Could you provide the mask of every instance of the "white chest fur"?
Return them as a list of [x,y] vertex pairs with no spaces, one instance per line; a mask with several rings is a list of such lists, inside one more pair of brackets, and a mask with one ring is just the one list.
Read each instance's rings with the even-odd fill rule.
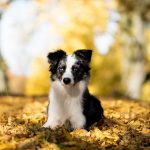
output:
[[81,81],[74,86],[65,86],[60,83],[60,81],[53,81],[51,85],[51,89],[49,94],[49,98],[50,102],[48,109],[48,119],[46,123],[45,122],[44,127],[49,127],[52,129],[53,129],[57,126],[63,125],[64,124],[66,120],[68,120],[70,121],[73,128],[83,128],[85,124],[85,118],[83,114],[82,99],[83,94],[87,86],[87,85],[86,81]]

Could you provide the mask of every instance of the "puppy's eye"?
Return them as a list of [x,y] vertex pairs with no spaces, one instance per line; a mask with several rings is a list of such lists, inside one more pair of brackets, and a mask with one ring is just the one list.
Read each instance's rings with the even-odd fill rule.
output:
[[78,68],[76,67],[74,67],[72,68],[73,72],[74,72],[78,71]]
[[61,72],[65,70],[65,66],[61,66],[57,69]]

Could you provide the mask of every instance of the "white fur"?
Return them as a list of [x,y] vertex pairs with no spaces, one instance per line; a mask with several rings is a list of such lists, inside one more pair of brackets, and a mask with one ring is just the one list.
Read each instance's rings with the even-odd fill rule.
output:
[[66,63],[66,67],[67,67],[62,77],[62,85],[63,83],[63,79],[66,78],[70,78],[71,79],[71,83],[73,86],[74,83],[73,76],[71,72],[71,69],[73,65],[74,65],[77,60],[74,55],[68,55],[67,58]]
[[59,82],[61,81],[53,81],[51,85],[51,89],[49,94],[49,98],[50,104],[48,110],[48,119],[46,123],[45,122],[44,127],[50,127],[51,129],[55,129],[55,127],[59,126],[64,124],[67,119],[70,120],[71,123],[73,128],[83,128],[83,127],[85,123],[85,118],[82,112],[83,112],[82,106],[81,101],[82,103],[82,96],[85,89],[87,85],[86,81],[80,81],[77,85],[69,87],[65,86],[64,86]]
[[[58,80],[56,80],[51,83],[51,89],[49,95],[49,99],[50,103],[48,109],[48,117],[47,122],[42,126],[45,127],[50,127],[51,129],[55,129],[56,127],[64,124],[66,120],[69,120],[70,121],[73,128],[83,128],[85,124],[85,117],[83,114],[82,102],[83,94],[85,90],[87,87],[87,81],[81,81],[79,82],[75,85],[67,85],[61,84],[63,83]],[[72,65],[76,62],[76,60],[74,56],[68,56],[67,59],[67,67],[63,77],[67,77],[71,78],[72,81],[73,79],[73,77],[71,73],[71,69]]]

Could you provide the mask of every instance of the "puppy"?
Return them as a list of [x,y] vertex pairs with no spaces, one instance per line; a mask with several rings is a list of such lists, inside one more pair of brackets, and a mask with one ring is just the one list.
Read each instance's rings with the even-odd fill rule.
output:
[[51,81],[51,89],[49,93],[49,94],[48,117],[47,122],[42,126],[46,128],[51,127],[49,128],[54,129],[58,126],[61,126],[67,122],[71,125],[71,129],[75,129],[80,128],[88,129],[93,123],[100,121],[103,117],[103,109],[99,100],[90,94],[88,88],[88,83],[90,75],[90,69],[89,64],[91,60],[92,52],[92,50],[88,50],[80,49],[82,50],[77,50],[71,55],[67,55],[65,51],[61,50],[55,51],[57,52],[52,52],[48,54],[48,62],[50,63]]

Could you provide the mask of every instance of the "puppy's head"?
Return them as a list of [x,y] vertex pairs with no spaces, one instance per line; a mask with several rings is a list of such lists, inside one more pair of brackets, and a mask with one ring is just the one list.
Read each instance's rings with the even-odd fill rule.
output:
[[48,54],[48,62],[50,63],[51,79],[52,81],[59,80],[63,85],[72,86],[81,81],[82,80],[87,80],[89,76],[89,71],[90,69],[89,64],[91,60],[92,52],[92,50],[88,50],[80,49],[82,50],[77,50],[71,55],[67,55],[65,51],[61,50],[58,50],[54,52]]

